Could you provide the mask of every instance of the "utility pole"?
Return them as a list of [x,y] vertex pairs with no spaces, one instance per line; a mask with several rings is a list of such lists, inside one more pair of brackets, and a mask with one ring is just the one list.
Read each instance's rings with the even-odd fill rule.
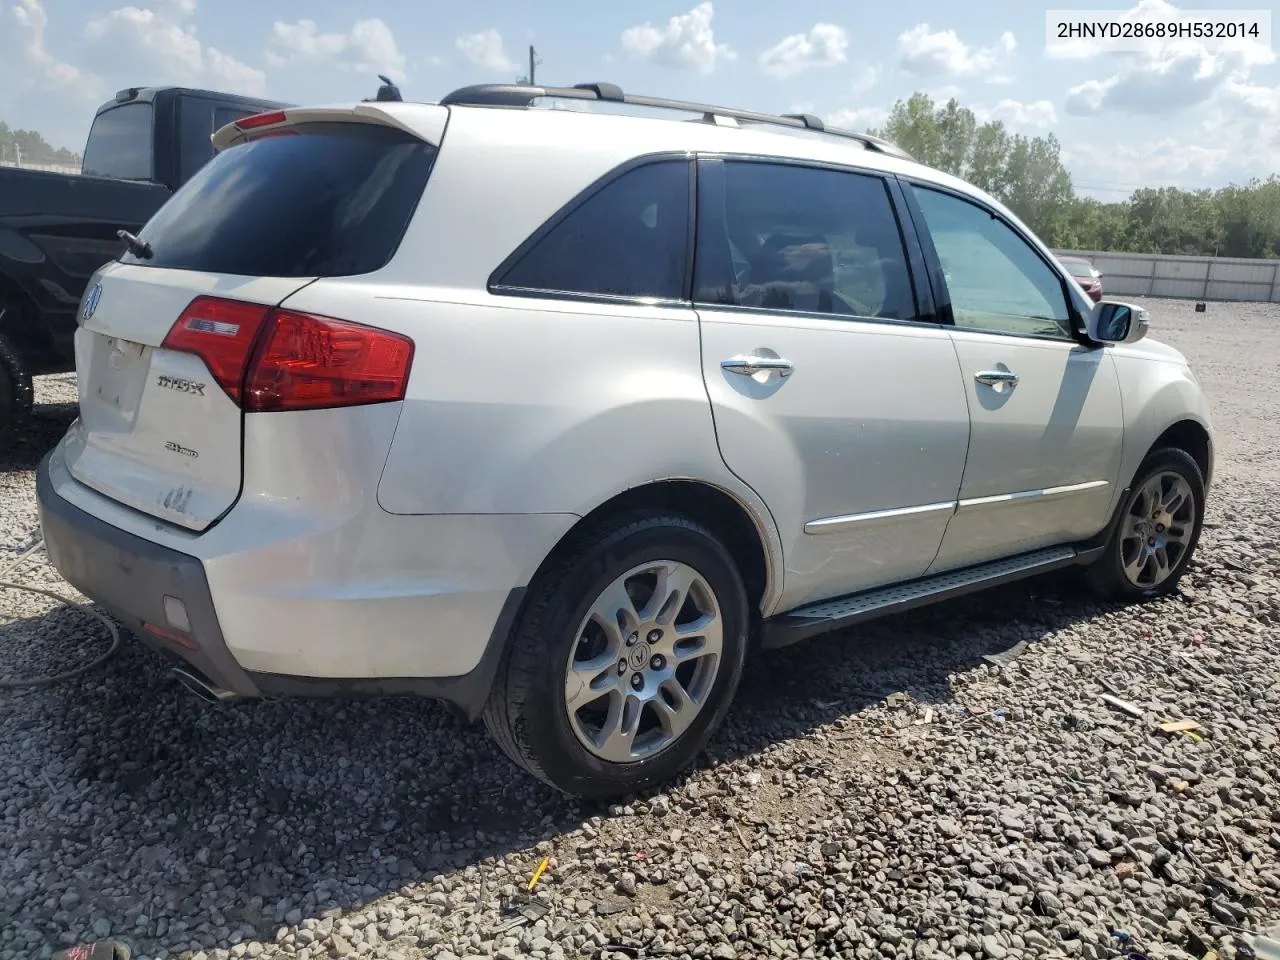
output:
[[535,46],[529,45],[529,70],[527,76],[518,78],[517,82],[533,86],[536,85],[536,66],[542,62],[536,55]]

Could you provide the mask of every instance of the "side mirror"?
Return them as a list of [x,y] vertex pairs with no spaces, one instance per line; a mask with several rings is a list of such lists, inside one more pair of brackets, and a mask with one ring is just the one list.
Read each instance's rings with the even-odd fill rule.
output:
[[1148,313],[1145,309],[1132,304],[1104,300],[1094,305],[1087,320],[1087,333],[1090,339],[1099,343],[1133,343],[1146,336],[1149,324]]

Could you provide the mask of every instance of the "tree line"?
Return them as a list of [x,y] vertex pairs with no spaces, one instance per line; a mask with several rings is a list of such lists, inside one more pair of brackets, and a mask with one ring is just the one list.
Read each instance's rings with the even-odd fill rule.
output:
[[974,113],[953,99],[940,106],[925,94],[917,93],[895,104],[884,128],[868,131],[895,143],[922,162],[965,179],[1001,200],[1052,248],[1255,258],[1280,258],[1280,177],[1275,174],[1242,185],[1189,191],[1170,187],[1137,189],[1125,200],[1110,203],[1076,195],[1070,175],[1060,159],[1060,143],[1052,134],[1033,138],[1009,132],[999,120],[978,124]]
[[12,129],[5,122],[0,122],[0,163],[13,164],[20,159],[23,164],[56,164],[68,166],[79,166],[81,159],[80,155],[65,148],[53,148],[37,131]]

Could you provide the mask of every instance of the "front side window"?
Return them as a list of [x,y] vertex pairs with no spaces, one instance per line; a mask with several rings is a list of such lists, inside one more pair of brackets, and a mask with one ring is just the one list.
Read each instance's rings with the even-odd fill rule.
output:
[[842,316],[911,320],[917,312],[899,227],[884,182],[879,177],[828,169],[745,161],[706,161],[700,166],[698,246],[695,261],[695,298],[698,302]]
[[495,282],[496,287],[572,294],[673,299],[682,298],[688,246],[690,177],[688,160],[655,161],[627,171],[592,194],[542,234]]
[[952,195],[917,186],[913,188],[946,278],[956,326],[1027,336],[1073,338],[1070,315],[1061,279],[1021,236],[987,210]]
[[86,175],[131,180],[149,180],[153,177],[152,160],[153,152],[152,129],[153,108],[149,102],[136,102],[106,109],[95,118],[87,141],[82,163],[82,173]]

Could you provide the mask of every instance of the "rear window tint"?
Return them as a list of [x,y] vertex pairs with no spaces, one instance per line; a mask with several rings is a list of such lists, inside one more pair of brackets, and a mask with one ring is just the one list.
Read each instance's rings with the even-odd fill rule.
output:
[[543,232],[494,285],[498,287],[572,294],[680,299],[686,267],[689,226],[690,173],[688,160],[656,161],[625,172],[591,195]]
[[215,156],[157,212],[139,235],[152,246],[153,256],[145,261],[126,252],[122,260],[143,265],[238,275],[291,277],[344,276],[371,272],[387,264],[397,248],[429,176],[437,148],[402,132],[379,126],[351,123],[298,125],[299,135],[268,136],[226,150]]
[[152,176],[152,158],[153,152],[152,131],[153,109],[150,103],[138,102],[110,108],[99,114],[94,121],[87,141],[82,163],[82,173],[86,175],[132,180],[149,180]]

